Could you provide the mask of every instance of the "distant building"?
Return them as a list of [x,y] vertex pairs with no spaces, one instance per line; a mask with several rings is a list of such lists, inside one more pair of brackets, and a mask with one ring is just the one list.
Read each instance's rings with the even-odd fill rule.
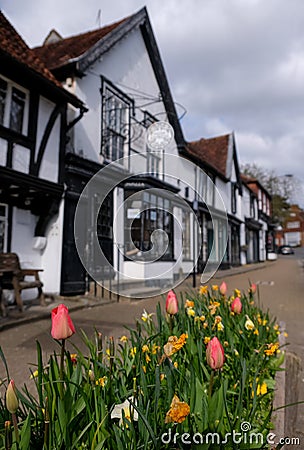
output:
[[297,205],[291,205],[290,207],[288,216],[284,222],[283,230],[282,230],[284,238],[283,244],[293,246],[293,247],[300,246],[304,247],[304,211]]

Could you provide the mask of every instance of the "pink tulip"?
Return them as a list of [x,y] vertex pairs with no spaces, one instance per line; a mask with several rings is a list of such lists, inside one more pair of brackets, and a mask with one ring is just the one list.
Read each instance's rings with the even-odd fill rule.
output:
[[171,290],[170,290],[167,295],[166,302],[166,312],[171,315],[175,315],[178,311],[178,302],[175,293]]
[[220,342],[217,337],[213,337],[209,342],[207,345],[206,353],[206,357],[208,365],[213,369],[215,370],[220,369],[223,367],[225,361],[224,350]]
[[239,297],[236,297],[233,301],[231,305],[231,311],[237,314],[240,314],[242,310],[242,303]]
[[225,295],[227,291],[227,286],[225,282],[223,281],[220,286],[219,290],[221,295]]
[[252,283],[250,287],[250,290],[252,294],[255,294],[257,289],[257,287],[255,283]]
[[63,340],[68,338],[75,333],[75,328],[71,319],[68,312],[68,308],[64,304],[60,304],[60,305],[52,310],[52,325],[51,334],[54,339],[59,340]]

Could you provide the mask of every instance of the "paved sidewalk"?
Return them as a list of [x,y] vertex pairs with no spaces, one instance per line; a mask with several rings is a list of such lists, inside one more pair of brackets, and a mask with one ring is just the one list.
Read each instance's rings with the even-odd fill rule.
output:
[[[8,312],[8,316],[4,318],[0,316],[0,332],[9,328],[28,323],[32,323],[36,321],[50,318],[51,310],[59,304],[63,303],[68,307],[70,312],[85,308],[90,308],[108,304],[117,304],[117,295],[113,293],[111,299],[106,294],[104,298],[87,295],[70,297],[55,296],[53,300],[46,298],[46,306],[42,306],[36,301],[24,301],[24,312],[20,313],[15,307],[9,307]],[[234,275],[243,274],[254,271],[263,269],[273,264],[269,262],[263,263],[246,265],[225,270],[220,270],[215,273],[212,279],[216,280],[221,279],[226,279]],[[188,291],[193,289],[193,277],[191,274],[186,280],[175,289],[176,293]],[[142,299],[127,299],[120,297],[119,304],[127,301],[142,301]],[[158,295],[151,297],[145,297],[152,299],[157,303],[162,297]],[[200,275],[196,275],[196,287],[200,287]]]

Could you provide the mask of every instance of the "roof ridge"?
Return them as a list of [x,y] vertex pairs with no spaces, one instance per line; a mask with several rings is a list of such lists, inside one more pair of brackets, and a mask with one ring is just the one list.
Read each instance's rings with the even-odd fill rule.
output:
[[97,34],[97,33],[105,30],[108,28],[110,29],[114,27],[116,28],[118,26],[122,23],[129,19],[132,15],[122,19],[95,29],[86,31],[76,34],[65,37],[63,37],[59,40],[55,42],[52,42],[48,43],[38,46],[33,47],[34,51],[41,48],[48,47],[54,47],[59,44],[65,42],[80,38],[87,37],[91,35]]

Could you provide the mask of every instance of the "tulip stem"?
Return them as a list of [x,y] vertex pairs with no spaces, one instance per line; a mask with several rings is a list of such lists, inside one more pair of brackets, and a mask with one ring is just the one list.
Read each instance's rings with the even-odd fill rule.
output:
[[208,395],[209,402],[210,402],[212,395],[212,393],[214,381],[215,370],[212,370],[210,376],[209,384]]
[[16,441],[18,444],[19,442],[19,433],[18,428],[17,417],[16,413],[12,413],[12,418],[14,430]]
[[169,324],[170,332],[172,335],[173,329],[173,315],[171,314],[169,314]]
[[61,344],[61,349],[60,368],[60,382],[59,387],[61,400],[63,397],[63,389],[64,371],[64,365],[65,347],[65,339],[62,339]]

